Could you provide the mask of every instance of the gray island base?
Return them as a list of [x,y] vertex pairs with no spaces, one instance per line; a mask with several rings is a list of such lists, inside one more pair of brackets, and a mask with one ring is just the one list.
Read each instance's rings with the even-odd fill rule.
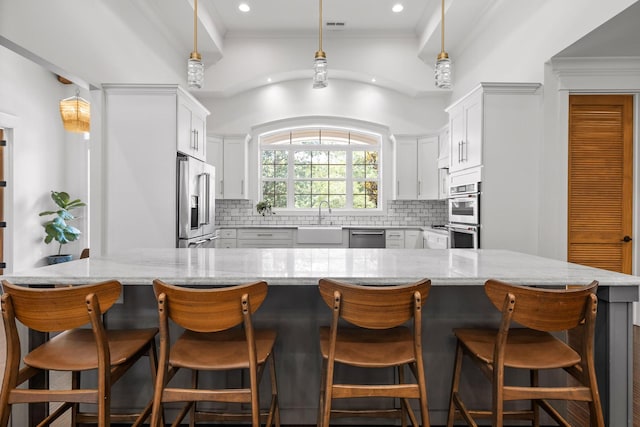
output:
[[[120,280],[124,286],[123,303],[112,309],[108,317],[109,327],[152,326],[158,321],[151,283],[156,277],[173,284],[193,286],[220,286],[265,279],[270,285],[268,298],[255,316],[256,324],[277,328],[278,332],[276,355],[282,424],[315,424],[321,364],[318,345],[318,327],[329,323],[330,310],[320,298],[317,288],[318,278],[327,277],[364,285],[396,285],[430,277],[433,287],[424,305],[424,354],[431,424],[440,425],[445,423],[456,342],[450,330],[455,327],[496,325],[498,313],[485,297],[482,285],[489,278],[525,285],[558,286],[587,284],[593,280],[599,280],[596,343],[597,376],[607,426],[632,426],[632,303],[638,300],[639,277],[503,250],[361,249],[140,249],[103,257],[96,257],[14,273],[6,279],[22,285],[80,284],[110,279]],[[140,366],[132,383],[117,384],[114,402],[115,409],[143,405],[144,397],[152,395],[147,366]],[[473,402],[488,402],[488,384],[479,374],[475,378],[470,369],[469,383],[473,388]],[[381,376],[392,376],[392,372],[380,372]]]

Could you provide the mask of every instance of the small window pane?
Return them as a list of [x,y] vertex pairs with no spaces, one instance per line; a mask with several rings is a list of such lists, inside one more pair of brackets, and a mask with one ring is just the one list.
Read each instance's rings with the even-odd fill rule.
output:
[[365,160],[365,156],[363,151],[354,151],[352,154],[352,161],[354,165],[359,164],[363,164],[365,163],[364,158]]
[[327,195],[316,195],[312,197],[313,205],[311,206],[315,208],[319,207],[321,202],[329,202],[328,197]]
[[328,165],[315,165],[315,164],[311,166],[311,173],[313,178],[327,178],[329,175],[329,170]]
[[311,154],[312,163],[315,164],[327,164],[329,156],[327,151],[312,151]]
[[342,195],[346,194],[346,182],[342,181],[333,181],[329,182],[329,194],[333,195],[336,194],[342,194]]
[[352,169],[352,174],[355,179],[361,179],[365,178],[365,168],[367,168],[363,165],[354,165]]
[[272,206],[278,208],[286,208],[287,206],[287,196],[285,195],[279,195],[275,197],[275,202],[272,202]]
[[297,194],[311,194],[311,181],[295,181],[294,188],[295,188],[294,193]]
[[295,164],[294,169],[295,178],[309,178],[312,176],[311,173],[311,165],[296,165]]
[[354,193],[353,200],[353,208],[360,209],[366,208],[365,207],[365,196],[363,195],[355,195]]
[[329,167],[329,178],[345,178],[346,176],[346,166],[342,165],[332,165],[330,166]]
[[296,194],[295,196],[294,194],[294,206],[297,208],[311,208],[311,196],[302,194],[300,195]]
[[308,151],[295,151],[294,156],[295,165],[296,164],[307,164],[311,163],[311,153]]
[[330,204],[332,208],[345,208],[346,206],[346,196],[344,195],[331,195],[330,198]]
[[337,165],[342,165],[346,164],[346,152],[344,151],[333,151],[329,152],[329,163],[334,165],[339,164]]
[[312,184],[312,194],[328,194],[328,181],[313,181]]
[[271,178],[275,177],[274,172],[274,166],[272,165],[264,164],[262,170],[262,176],[265,178]]
[[264,181],[263,184],[263,194],[273,193],[274,191],[274,187],[275,183],[271,181]]
[[287,178],[288,174],[288,169],[287,165],[276,165],[274,169],[274,177],[277,178]]
[[377,165],[367,165],[365,171],[367,179],[368,178],[377,178],[378,176],[378,169]]
[[277,194],[282,194],[286,195],[287,193],[287,183],[283,181],[279,181],[274,183],[274,192]]
[[286,151],[275,151],[275,163],[278,164],[284,164],[284,165],[288,164],[288,152]]

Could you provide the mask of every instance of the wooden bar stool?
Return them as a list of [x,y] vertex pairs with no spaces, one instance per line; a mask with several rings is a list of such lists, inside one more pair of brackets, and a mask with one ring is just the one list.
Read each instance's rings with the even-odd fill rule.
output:
[[[597,309],[596,281],[586,286],[559,290],[517,286],[494,280],[488,280],[485,284],[485,291],[492,303],[503,314],[499,329],[455,329],[454,333],[457,338],[457,346],[447,426],[453,426],[455,418],[463,418],[469,425],[476,426],[474,418],[491,418],[493,426],[502,426],[505,419],[529,419],[535,427],[539,425],[538,408],[543,408],[559,425],[570,425],[559,412],[547,400],[568,400],[588,402],[591,426],[604,426],[603,417],[595,374],[593,355],[595,322]],[[468,409],[460,395],[462,360],[465,355],[470,357],[480,368],[492,385],[492,406],[491,411]],[[540,386],[538,374],[540,370],[565,370],[579,384],[564,386]],[[505,384],[505,368],[529,371],[530,384],[524,386]],[[549,333],[574,330],[580,344],[574,349]],[[531,409],[505,411],[505,401],[531,400]],[[519,323],[520,327],[511,327],[512,322]]]
[[[429,425],[426,385],[422,355],[421,333],[422,329],[421,310],[430,290],[431,282],[426,279],[413,284],[398,286],[361,286],[321,278],[319,282],[319,290],[324,301],[333,311],[331,326],[320,328],[320,344],[323,362],[318,420],[318,427],[329,427],[330,417],[399,417],[405,427],[407,413],[415,427],[419,425],[408,399],[418,399],[423,427]],[[395,384],[354,384],[338,383],[334,377],[335,363],[365,368],[397,368],[399,382]],[[332,399],[371,398],[377,397],[400,398],[401,407],[388,409],[360,409],[344,410],[332,409]],[[409,367],[417,383],[405,383],[404,366]],[[413,328],[402,325],[413,319]],[[352,325],[344,325],[341,318]]]
[[[111,422],[134,422],[134,426],[141,425],[151,412],[151,398],[141,414],[112,414],[110,410],[111,387],[138,360],[144,355],[149,355],[153,381],[157,370],[155,340],[158,329],[108,330],[104,328],[101,315],[112,307],[121,293],[121,284],[114,280],[90,285],[35,289],[14,285],[3,279],[2,283],[3,293],[1,301],[7,348],[7,357],[0,399],[0,426],[7,426],[13,405],[23,403],[65,402],[38,425],[46,425],[72,409],[72,424],[96,423],[100,426],[109,426]],[[72,390],[61,390],[18,388],[36,375],[51,371],[67,371],[72,373]],[[16,320],[32,330],[54,336],[24,356],[24,367],[20,369],[21,349]],[[80,372],[97,371],[97,388],[80,388]],[[79,403],[96,405],[98,414],[81,413],[78,408]],[[81,328],[88,323],[92,328]]]
[[[200,421],[237,420],[249,420],[253,427],[259,427],[262,418],[267,426],[280,425],[275,365],[273,352],[277,333],[271,329],[253,329],[252,315],[261,305],[267,296],[267,283],[263,281],[248,284],[211,289],[195,289],[170,285],[154,279],[154,290],[157,295],[160,324],[160,346],[159,369],[156,381],[151,426],[159,427],[163,404],[170,402],[187,402],[172,425],[177,425],[190,413],[190,426]],[[231,371],[248,372],[249,387],[208,389],[198,388],[200,371]],[[268,362],[271,381],[271,397],[268,411],[260,411],[259,387],[264,369]],[[250,405],[250,411],[214,410],[202,410],[195,405],[202,401]],[[169,382],[181,367],[192,371],[191,388],[170,387]],[[185,330],[174,344],[170,346],[169,319]]]

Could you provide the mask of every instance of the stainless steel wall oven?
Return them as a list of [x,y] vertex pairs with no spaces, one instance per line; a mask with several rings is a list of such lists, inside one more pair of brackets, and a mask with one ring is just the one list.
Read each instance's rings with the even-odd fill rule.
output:
[[480,183],[471,183],[469,184],[454,186],[450,188],[450,197],[448,201],[449,210],[447,227],[449,231],[449,238],[450,248],[467,248],[476,249],[480,248],[480,200],[481,196],[480,189]]

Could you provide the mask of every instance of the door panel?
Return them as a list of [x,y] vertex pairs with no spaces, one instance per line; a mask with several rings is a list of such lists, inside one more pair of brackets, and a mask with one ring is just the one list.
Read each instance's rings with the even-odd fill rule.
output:
[[569,168],[568,227],[568,261],[628,274],[632,274],[632,242],[624,237],[632,238],[632,181],[633,99],[633,95],[571,95],[569,99]]

